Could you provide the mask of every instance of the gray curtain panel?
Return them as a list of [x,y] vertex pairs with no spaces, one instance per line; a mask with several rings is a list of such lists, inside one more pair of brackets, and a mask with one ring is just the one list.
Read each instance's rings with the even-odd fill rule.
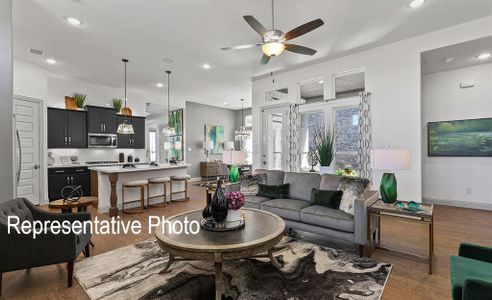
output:
[[289,159],[289,163],[288,167],[290,172],[297,172],[299,168],[299,131],[300,121],[299,106],[295,104],[291,104],[289,107],[289,153],[288,151]]
[[371,93],[366,92],[364,93],[360,93],[359,116],[358,129],[358,172],[361,178],[366,178],[371,179],[372,173],[370,158],[370,153],[372,146],[372,138],[371,134],[372,130],[371,125],[371,118],[370,101]]

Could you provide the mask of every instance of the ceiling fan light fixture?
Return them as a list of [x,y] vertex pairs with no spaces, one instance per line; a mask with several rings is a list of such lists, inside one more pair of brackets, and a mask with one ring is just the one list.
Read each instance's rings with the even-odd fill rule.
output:
[[285,49],[285,45],[283,43],[277,42],[268,42],[270,43],[266,43],[262,46],[262,50],[265,55],[272,56],[277,56],[281,54]]

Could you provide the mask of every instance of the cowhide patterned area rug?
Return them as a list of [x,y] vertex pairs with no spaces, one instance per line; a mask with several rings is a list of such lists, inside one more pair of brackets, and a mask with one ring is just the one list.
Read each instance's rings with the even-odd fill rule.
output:
[[[224,291],[223,299],[346,299],[380,299],[392,265],[365,258],[361,259],[350,251],[341,251],[286,237],[276,247],[275,255],[284,268],[277,270],[268,260],[263,258],[228,261],[223,264]],[[198,261],[178,261],[174,263],[167,274],[158,274],[164,267],[169,256],[162,251],[155,240],[148,240],[85,259],[75,264],[75,276],[91,299],[214,299],[215,288],[213,263]]]

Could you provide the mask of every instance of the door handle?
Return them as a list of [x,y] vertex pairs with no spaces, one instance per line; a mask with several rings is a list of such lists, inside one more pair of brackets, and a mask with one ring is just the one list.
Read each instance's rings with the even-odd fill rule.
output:
[[100,127],[101,133],[103,130],[103,124],[101,122]]
[[68,144],[71,145],[71,137],[68,137]]
[[35,164],[34,166],[34,170],[35,168],[36,170],[40,168],[41,167],[37,164]]
[[20,135],[18,129],[16,129],[16,136],[18,144],[18,163],[16,177],[16,187],[18,187],[20,179],[22,163],[22,148],[21,144]]
[[70,177],[69,176],[65,177],[67,178],[67,184],[70,184]]
[[106,131],[106,127],[104,123],[103,125],[103,131],[105,132]]
[[71,184],[73,184],[73,180],[74,180],[72,175],[71,178]]
[[67,145],[67,138],[65,135],[64,140],[65,145]]

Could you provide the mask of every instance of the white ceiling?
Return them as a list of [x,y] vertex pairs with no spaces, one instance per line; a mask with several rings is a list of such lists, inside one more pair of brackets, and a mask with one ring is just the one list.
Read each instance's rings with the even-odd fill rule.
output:
[[[430,0],[422,7],[412,10],[407,6],[408,0],[380,0],[376,1],[360,0],[284,0],[276,2],[276,28],[286,31],[313,19],[322,18],[326,25],[294,41],[319,51],[312,57],[288,53],[272,59],[267,66],[259,66],[260,48],[224,52],[219,49],[226,46],[259,42],[259,36],[242,20],[242,15],[251,14],[266,26],[270,27],[270,1],[263,0],[26,0],[13,1],[14,49],[15,57],[47,68],[50,73],[93,83],[118,87],[122,87],[122,57],[129,57],[128,79],[129,89],[156,89],[155,82],[165,82],[163,70],[172,69],[172,96],[182,100],[220,106],[226,101],[230,104],[229,108],[240,109],[240,98],[245,98],[245,106],[251,105],[251,78],[316,60],[330,58],[433,31],[492,14],[492,0]],[[49,67],[42,59],[28,55],[28,47],[46,51],[48,56],[55,58],[60,63]],[[70,26],[64,21],[63,16],[73,16],[81,19],[84,23],[81,27]],[[206,71],[200,68],[205,61],[213,67]],[[175,63],[163,63],[162,58],[171,58]]]
[[[483,53],[492,53],[492,36],[474,40],[454,45],[428,51],[422,53],[422,74],[426,74],[467,67],[480,64],[492,63],[492,57],[485,60],[480,60],[476,57]],[[446,59],[450,59],[451,57],[452,61],[446,62]]]

